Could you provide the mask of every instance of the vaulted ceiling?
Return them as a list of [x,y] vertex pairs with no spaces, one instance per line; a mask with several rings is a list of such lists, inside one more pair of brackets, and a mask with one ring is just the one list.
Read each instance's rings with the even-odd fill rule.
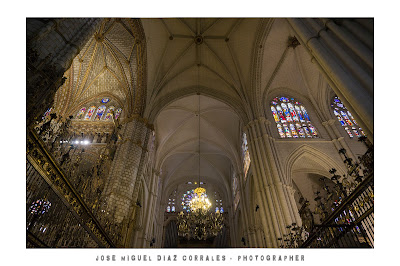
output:
[[[154,18],[140,20],[144,30],[146,50],[146,102],[144,117],[156,126],[157,168],[162,169],[162,177],[166,185],[173,189],[173,184],[192,180],[198,176],[199,168],[198,99],[201,99],[200,124],[200,148],[201,158],[200,169],[207,182],[221,187],[227,194],[231,181],[230,172],[233,166],[236,172],[242,172],[241,153],[241,124],[245,125],[248,121],[258,117],[268,115],[268,101],[282,93],[307,103],[307,110],[317,107],[323,109],[329,101],[328,87],[303,45],[291,46],[289,40],[295,33],[284,18]],[[96,98],[107,96],[119,103],[126,110],[132,110],[135,96],[136,44],[134,28],[131,19],[113,19],[103,19],[99,28],[74,60],[70,69],[66,74],[68,80],[56,96],[57,102],[61,104],[64,112],[69,115]],[[322,117],[330,115],[316,112]]]
[[136,61],[135,39],[131,23],[131,19],[103,19],[102,23],[97,31],[89,40],[78,55],[73,61],[72,65],[65,75],[68,79],[62,89],[58,91],[56,98],[56,102],[61,103],[63,107],[62,113],[69,115],[85,105],[100,97],[109,97],[120,106],[124,106],[125,111],[131,109],[134,95],[134,88]]
[[264,115],[263,109],[269,105],[264,102],[279,91],[305,102],[312,104],[319,102],[321,87],[325,88],[317,68],[313,65],[307,52],[301,45],[293,47],[289,45],[289,38],[295,35],[293,31],[285,19],[237,18],[166,18],[162,19],[141,19],[146,37],[147,55],[147,110],[145,114],[155,125],[157,140],[157,167],[162,168],[165,185],[169,186],[168,194],[177,184],[192,180],[198,173],[199,166],[198,151],[198,97],[197,92],[201,93],[201,105],[200,120],[201,136],[200,145],[202,178],[229,191],[231,181],[230,171],[232,165],[237,172],[242,172],[241,151],[240,123],[245,124],[254,117]]
[[175,189],[179,184],[183,184],[189,181],[197,181],[200,174],[200,181],[205,182],[208,186],[212,186],[225,195],[229,192],[231,172],[231,164],[239,165],[240,161],[238,154],[240,136],[239,119],[236,113],[227,105],[217,100],[201,95],[191,95],[175,101],[171,103],[161,111],[157,118],[155,125],[157,144],[157,167],[162,168],[162,175],[164,183],[169,189],[168,191]]

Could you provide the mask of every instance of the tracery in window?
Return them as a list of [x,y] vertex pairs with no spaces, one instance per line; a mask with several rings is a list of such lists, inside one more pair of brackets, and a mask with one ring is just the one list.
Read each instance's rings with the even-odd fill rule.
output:
[[107,103],[111,100],[108,98],[103,98],[101,101],[101,103]]
[[191,200],[194,196],[194,189],[186,191],[182,196],[182,200],[181,203],[183,211],[190,212],[190,209],[189,204]]
[[271,101],[271,105],[270,107],[280,138],[315,138],[319,136],[316,129],[312,124],[310,118],[306,109],[301,103],[297,101],[293,98],[281,97],[276,97]]
[[110,106],[107,111],[106,116],[105,114],[104,120],[110,120],[112,117],[112,113],[114,110],[115,109],[114,106]]
[[92,117],[96,109],[96,108],[95,106],[91,106],[88,110],[88,111],[84,119],[86,120],[90,120]]
[[76,118],[77,119],[82,119],[84,117],[86,109],[84,106],[82,109],[81,107],[81,110],[77,113]]
[[330,106],[332,106],[334,115],[336,116],[339,122],[344,128],[345,130],[348,134],[350,138],[356,137],[365,136],[365,134],[362,129],[357,123],[357,122],[352,115],[347,109],[337,96],[333,99],[333,102]]
[[250,164],[251,161],[248,149],[248,146],[246,133],[243,133],[242,146],[243,165],[244,176],[246,179],[247,174]]
[[222,200],[218,192],[216,192],[214,193],[215,201],[215,212],[219,212],[222,213],[224,212]]
[[170,195],[168,199],[168,204],[166,210],[166,212],[175,212],[176,210],[175,202],[176,200],[176,191],[177,190],[173,191]]
[[118,108],[115,112],[115,119],[119,119],[118,118],[120,115],[122,111],[122,108]]
[[106,109],[106,106],[102,105],[103,106],[99,106],[97,110],[96,115],[94,119],[96,122],[96,120],[100,120],[104,113]]
[[[117,109],[113,106],[111,106],[101,105],[97,107],[95,106],[91,106],[87,109],[85,106],[80,109],[75,117],[75,119],[80,120],[84,120],[91,121],[89,120],[100,121],[110,121],[112,118],[112,114],[114,111],[114,119],[116,119],[120,116],[122,112],[122,108],[117,108]],[[101,100],[101,102],[108,102],[111,100],[107,98]],[[85,116],[85,112],[87,112],[86,114]]]

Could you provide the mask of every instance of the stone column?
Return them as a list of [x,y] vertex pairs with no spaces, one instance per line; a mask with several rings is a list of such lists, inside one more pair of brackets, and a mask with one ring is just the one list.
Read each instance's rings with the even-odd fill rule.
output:
[[238,193],[240,193],[240,201],[241,209],[242,219],[243,227],[248,236],[247,243],[250,247],[255,241],[254,235],[253,235],[249,233],[248,228],[250,228],[250,210],[250,205],[247,198],[245,192],[244,194],[246,184],[245,183],[244,177],[243,173],[239,173],[241,174],[238,174],[239,189]]
[[114,213],[113,219],[116,224],[120,224],[125,218],[129,224],[128,233],[122,236],[125,240],[122,245],[129,245],[131,234],[129,233],[134,225],[135,218],[140,207],[137,203],[139,190],[143,168],[143,161],[147,152],[147,143],[151,130],[143,118],[135,117],[130,121],[123,125],[121,131],[122,139],[117,142],[117,148],[110,171],[107,184],[104,193],[104,197],[107,202],[107,207],[110,213]]
[[150,189],[149,193],[149,197],[148,201],[145,206],[147,212],[144,221],[144,239],[142,245],[142,247],[148,248],[149,246],[147,245],[146,238],[150,239],[155,235],[150,235],[149,231],[151,231],[153,223],[156,219],[155,212],[157,200],[157,193],[158,185],[160,177],[159,175],[160,171],[154,171],[153,176],[151,180],[151,184],[149,184]]
[[269,121],[262,117],[261,118],[251,121],[245,128],[248,133],[248,137],[249,149],[255,184],[260,190],[257,194],[260,200],[260,204],[261,220],[264,232],[270,232],[266,238],[268,244],[272,243],[272,247],[278,247],[277,238],[281,237],[285,232],[285,227],[295,222],[299,222],[296,212],[297,206],[293,206],[293,202],[290,198],[290,191],[278,167],[279,165],[274,148],[274,144],[267,132]]
[[[373,69],[369,69],[372,60],[373,52],[368,50],[365,44],[372,40],[373,42],[373,33],[366,30],[362,31],[363,34],[354,34],[358,31],[350,31],[340,24],[348,26],[358,24],[350,19],[328,20],[321,21],[317,19],[313,20],[289,18],[288,21],[299,37],[301,42],[310,54],[315,62],[327,79],[332,88],[342,101],[355,117],[372,142],[373,140]],[[359,43],[363,43],[362,47]]]

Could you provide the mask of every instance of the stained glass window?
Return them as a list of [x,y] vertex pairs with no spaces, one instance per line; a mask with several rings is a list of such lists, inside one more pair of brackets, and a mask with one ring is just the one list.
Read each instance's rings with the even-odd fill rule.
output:
[[214,193],[215,201],[215,212],[218,212],[223,213],[223,205],[222,200],[218,192],[216,192]]
[[316,129],[312,124],[308,113],[306,109],[303,104],[297,101],[293,98],[281,97],[275,97],[271,102],[271,110],[280,138],[315,138],[319,136]]
[[116,118],[117,120],[120,115],[122,111],[121,107],[120,109],[119,107],[115,112],[115,120]]
[[[97,121],[101,120],[105,120],[105,121],[113,119],[112,118],[112,112],[114,112],[115,119],[117,119],[120,115],[122,111],[122,107],[115,110],[115,106],[109,106],[108,108],[104,105],[102,105],[97,108],[97,112],[96,110],[96,106],[91,106],[90,108],[86,109],[86,107],[81,108],[78,112],[76,116],[76,119],[93,120]],[[85,114],[86,110],[87,112],[85,116]],[[94,119],[93,118],[94,115]]]
[[[190,204],[189,204],[192,199],[196,196],[197,196],[193,188],[192,190],[188,190],[182,195],[181,200],[182,200],[181,202],[182,210],[188,212],[190,212]],[[204,192],[204,196],[207,200],[208,196],[206,193],[205,194]]]
[[103,106],[99,106],[96,113],[94,120],[100,120],[104,113],[106,109],[106,106],[102,105]]
[[42,118],[42,120],[45,120],[50,114],[52,110],[52,108],[49,108],[44,114]]
[[48,201],[44,199],[40,199],[33,202],[32,203],[29,209],[29,212],[32,214],[39,214],[37,215],[43,214],[48,211],[51,206],[51,203]]
[[110,106],[107,111],[106,116],[105,114],[104,120],[110,120],[112,117],[112,113],[114,110],[115,109],[114,106]]
[[166,212],[175,212],[176,210],[175,204],[176,196],[176,191],[177,190],[173,191],[170,195],[168,199],[168,204],[166,210]]
[[96,108],[95,106],[91,106],[88,110],[88,111],[84,119],[85,120],[90,120],[92,117],[96,109]]
[[246,178],[249,167],[251,162],[249,153],[248,148],[247,138],[246,133],[243,133],[242,153],[243,159],[244,177]]
[[361,128],[357,123],[357,122],[352,115],[347,109],[337,96],[333,99],[333,103],[331,105],[334,114],[337,118],[339,122],[344,129],[348,134],[350,138],[356,137],[365,136],[365,135]]
[[106,103],[110,101],[110,99],[108,98],[103,98],[101,101],[101,103]]
[[82,107],[78,113],[77,112],[76,119],[82,119],[84,117],[86,109],[84,106],[83,109]]

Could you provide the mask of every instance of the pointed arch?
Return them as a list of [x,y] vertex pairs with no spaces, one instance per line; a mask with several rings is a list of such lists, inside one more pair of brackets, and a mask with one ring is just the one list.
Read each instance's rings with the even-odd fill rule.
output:
[[[297,170],[306,170],[310,173],[314,173],[325,176],[329,173],[329,170],[333,168],[337,169],[339,174],[343,174],[346,172],[344,168],[338,161],[333,159],[325,153],[317,149],[306,144],[303,144],[292,152],[287,158],[284,164],[285,178],[284,182],[289,185],[292,185],[293,175],[293,171],[296,170],[296,163],[303,159],[309,160],[309,161],[314,163],[314,166],[318,164],[319,168],[303,166],[305,167]],[[336,158],[340,159],[339,154]]]

